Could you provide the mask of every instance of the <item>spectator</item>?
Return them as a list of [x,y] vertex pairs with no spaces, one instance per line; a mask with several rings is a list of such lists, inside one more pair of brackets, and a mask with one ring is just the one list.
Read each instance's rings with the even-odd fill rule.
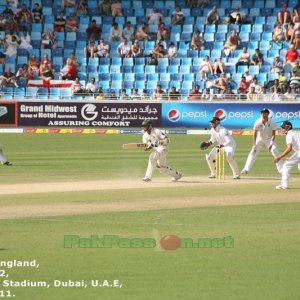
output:
[[74,82],[72,83],[71,87],[72,95],[83,96],[85,93],[85,91],[82,84],[81,85],[79,77],[76,77]]
[[[300,17],[298,12],[298,8],[297,7],[293,7],[292,14],[291,18],[292,18],[291,22],[295,24],[295,25],[300,22]],[[298,28],[297,26],[296,30]]]
[[8,28],[8,24],[7,24],[8,22],[4,15],[1,13],[0,16],[0,31],[4,31]]
[[222,57],[220,56],[219,58],[215,60],[213,67],[213,72],[214,70],[213,74],[217,75],[221,74],[225,74],[225,65],[222,61]]
[[121,41],[122,37],[122,32],[117,23],[113,23],[113,24],[110,30],[109,37],[109,42],[111,45],[112,41]]
[[75,14],[73,13],[71,13],[67,19],[66,21],[66,25],[65,27],[66,31],[71,32],[77,32],[79,31],[79,27],[78,20]]
[[33,23],[38,23],[43,24],[44,22],[44,14],[43,16],[42,8],[41,8],[39,3],[35,3],[34,6],[33,10],[32,11],[32,17]]
[[246,78],[246,82],[248,83],[252,82],[253,78],[253,76],[249,73],[249,69],[246,69],[244,75],[242,75]]
[[278,79],[275,79],[273,83],[273,84],[270,89],[271,89],[275,92],[280,88],[279,81]]
[[270,98],[265,87],[263,87],[262,86],[261,91],[258,96],[258,100],[261,101],[269,101],[269,97]]
[[249,91],[250,83],[251,82],[246,82],[246,77],[244,76],[243,75],[239,84],[238,88],[244,90],[242,91],[247,92]]
[[19,48],[22,49],[26,49],[29,53],[33,48],[31,44],[31,39],[29,34],[25,31],[24,33],[23,31],[23,34],[20,38],[20,44]]
[[4,65],[6,61],[6,55],[4,53],[0,51],[0,64]]
[[285,65],[290,64],[292,64],[293,65],[296,60],[298,60],[299,55],[296,49],[295,48],[294,44],[290,44],[290,48],[287,51],[285,57]]
[[221,76],[213,81],[212,86],[218,89],[222,89],[220,90],[225,91],[227,89],[228,85],[227,78],[226,79],[225,74],[221,74]]
[[241,53],[239,54],[238,59],[237,66],[241,65],[245,65],[249,66],[250,62],[250,54],[248,53],[248,49],[247,47],[243,47],[243,49]]
[[193,36],[191,42],[191,46],[192,50],[204,50],[205,48],[205,41],[202,35],[198,29],[195,34]]
[[198,85],[196,85],[194,89],[190,91],[190,92],[188,96],[188,100],[191,101],[195,101],[193,100],[197,101],[201,100],[201,97],[202,95],[200,91],[200,86]]
[[255,52],[252,56],[250,63],[252,65],[257,65],[262,66],[262,65],[264,61],[263,55],[262,54],[258,48],[254,50],[256,51]]
[[158,11],[156,7],[153,7],[153,11],[147,15],[148,20],[148,24],[151,25],[153,24],[158,25],[162,22],[163,22],[163,15],[160,13]]
[[131,99],[127,93],[126,94],[126,89],[122,89],[121,93],[119,97],[119,100],[125,100],[123,101],[127,100],[131,100]]
[[294,27],[294,23],[291,22],[289,25],[288,30],[285,31],[285,37],[286,41],[290,41],[292,44],[295,37],[296,32],[299,32],[297,31],[296,31]]
[[165,40],[169,40],[170,36],[170,31],[165,25],[165,23],[161,23],[159,26],[159,29],[157,33],[157,39],[167,41]]
[[182,10],[181,12],[181,7],[178,5],[176,5],[175,12],[174,10],[171,17],[171,21],[172,25],[182,25],[184,21],[184,16]]
[[111,6],[111,13],[112,17],[121,16],[123,16],[122,11],[122,6],[120,1],[118,0],[113,0]]
[[161,89],[161,85],[157,85],[157,87],[154,91],[152,96],[152,100],[157,100],[159,101],[166,100],[166,93]]
[[16,81],[16,77],[14,73],[12,72],[10,67],[7,67],[6,70],[0,78],[1,82],[1,86],[11,86],[18,87],[18,85]]
[[284,100],[290,101],[294,101],[295,98],[292,92],[292,91],[291,87],[287,87],[286,92],[284,94]]
[[97,55],[95,55],[97,51],[97,48],[94,41],[92,39],[89,44],[84,48],[84,57],[94,57]]
[[135,40],[131,47],[131,54],[134,58],[142,56],[142,49],[140,45],[138,40]]
[[16,22],[21,28],[24,32],[24,30],[29,31],[30,29],[30,25],[32,22],[31,13],[29,9],[27,7],[25,3],[24,2],[21,6],[21,8],[16,12],[15,17]]
[[219,14],[218,14],[216,5],[214,5],[210,11],[208,13],[206,19],[206,24],[218,24],[219,20]]
[[231,13],[230,12],[231,23],[240,25],[246,22],[247,22],[247,15],[245,13],[241,12],[239,7],[237,8]]
[[272,38],[274,42],[280,42],[284,41],[285,38],[281,23],[277,23],[277,24],[274,29],[273,33]]
[[283,24],[284,27],[287,28],[289,23],[291,22],[291,15],[287,7],[287,4],[284,4],[281,11],[278,14],[277,22],[281,24]]
[[106,44],[104,40],[105,39],[100,39],[96,50],[97,51],[95,55],[94,53],[94,56],[101,57],[109,58],[109,45]]
[[110,96],[109,94],[109,99],[112,100],[118,100],[118,98],[115,91],[111,91]]
[[279,86],[282,90],[283,91],[285,91],[288,84],[288,78],[283,71],[281,71],[278,76]]
[[254,77],[252,83],[251,81],[249,88],[250,86],[250,91],[252,87],[253,87],[256,93],[259,94],[261,93],[262,86],[261,85],[258,81],[257,77]]
[[107,16],[111,16],[111,0],[102,0],[104,1],[100,2],[99,8],[99,12],[100,16],[104,15]]
[[283,66],[281,60],[280,62],[280,58],[279,54],[276,54],[275,58],[273,62],[273,67],[271,71],[274,73],[278,73],[282,71],[283,70]]
[[86,92],[88,95],[92,95],[94,96],[97,92],[99,89],[99,87],[97,83],[96,82],[95,76],[94,78],[93,76],[87,84],[86,85],[86,89],[85,87]]
[[40,76],[39,78],[43,80],[48,81],[52,80],[54,77],[54,73],[56,72],[52,68],[51,64],[48,63],[50,62],[44,62],[44,63],[40,65],[40,73],[39,71]]
[[297,73],[292,71],[291,78],[290,76],[289,84],[291,88],[296,90],[297,89],[300,87],[300,76],[298,75],[297,74]]
[[212,100],[212,96],[210,92],[210,90],[211,89],[207,88],[205,89],[205,93],[202,94],[201,99],[202,100],[210,101]]
[[151,36],[149,35],[148,26],[146,23],[144,23],[137,29],[136,34],[135,36],[137,40],[142,41],[146,41],[151,39]]
[[132,22],[128,21],[127,20],[126,25],[123,30],[122,35],[125,39],[126,37],[128,41],[133,41],[134,39],[134,29],[131,25],[131,23]]
[[76,5],[76,0],[61,0],[61,9],[63,10],[67,7],[75,7]]
[[80,63],[76,57],[75,56],[73,52],[71,53],[70,54],[68,58],[67,57],[67,62],[71,62],[76,68],[80,65]]
[[200,73],[200,77],[202,80],[207,73],[213,74],[213,68],[211,63],[209,59],[209,56],[205,56],[205,57],[201,64],[199,69]]
[[177,100],[181,100],[181,96],[179,92],[178,92],[174,86],[173,86],[170,91],[168,96],[168,100],[170,101]]
[[146,101],[150,100],[149,94],[148,96],[146,89],[145,91],[145,88],[142,92],[141,99],[142,101]]
[[231,50],[232,54],[236,53],[235,52],[235,51],[241,42],[241,38],[238,35],[236,29],[233,29],[231,34],[228,38],[223,48],[224,52],[225,52],[226,56],[229,56]]
[[5,40],[6,40],[7,48],[5,52],[3,53],[7,56],[5,57],[12,57],[12,56],[16,57],[17,55],[17,49],[18,49],[21,42],[17,35],[10,35],[8,36],[7,36]]
[[296,73],[298,77],[299,75],[300,77],[300,69],[299,62],[297,59],[297,62],[296,60],[293,68],[292,71]]
[[297,33],[291,41],[291,43],[295,45],[295,49],[300,49],[300,33]]
[[237,93],[237,97],[236,99],[240,101],[248,100],[247,99],[247,95],[245,89],[244,90],[241,86],[239,89],[238,87]]
[[51,60],[49,59],[48,54],[44,54],[43,59],[41,61],[40,65],[43,65],[47,63],[48,64],[51,66],[52,64]]
[[76,67],[72,62],[72,61],[68,59],[66,62],[66,64],[61,70],[61,75],[60,79],[63,80],[75,80],[75,79],[78,75],[78,73]]
[[88,41],[95,40],[93,41],[99,40],[100,36],[101,30],[100,26],[97,26],[96,20],[93,19],[91,23],[89,25],[86,31],[87,33]]
[[27,64],[23,64],[21,68],[20,67],[16,74],[16,78],[17,80],[22,82],[24,87],[25,85],[26,87],[28,80],[34,79],[33,78],[33,74],[30,70]]
[[166,57],[167,54],[165,49],[163,45],[161,44],[157,47],[159,48],[154,48],[152,52],[154,57],[159,61],[160,58]]
[[237,99],[237,95],[234,93],[233,92],[231,87],[229,86],[228,85],[225,91],[224,89],[223,95],[223,99],[226,100],[230,100],[228,101],[235,100]]
[[64,16],[64,12],[62,11],[61,11],[58,16],[55,17],[54,26],[54,31],[57,32],[64,32],[65,30],[66,24],[66,20]]
[[80,0],[77,6],[76,7],[76,14],[80,16],[86,16],[88,13],[88,4],[86,0]]
[[54,33],[54,31],[53,33],[49,27],[46,33],[45,31],[42,35],[41,48],[44,49],[55,49],[57,47],[56,42],[56,37]]
[[133,89],[132,90],[131,99],[134,100],[141,100],[141,96],[139,95],[138,90],[137,88]]
[[129,42],[128,44],[127,38],[123,38],[122,44],[121,42],[117,48],[117,51],[118,55],[120,58],[129,57],[131,56],[131,52]]
[[175,57],[176,57],[177,53],[177,50],[175,46],[174,42],[170,42],[167,56],[169,59]]
[[30,59],[28,61],[29,68],[31,69],[33,73],[35,73],[39,74],[40,62],[37,60],[35,55],[31,55]]
[[102,89],[100,87],[97,91],[96,100],[104,100],[104,94]]
[[247,100],[253,101],[257,101],[258,100],[258,96],[255,90],[255,87],[251,87],[249,92],[247,94]]

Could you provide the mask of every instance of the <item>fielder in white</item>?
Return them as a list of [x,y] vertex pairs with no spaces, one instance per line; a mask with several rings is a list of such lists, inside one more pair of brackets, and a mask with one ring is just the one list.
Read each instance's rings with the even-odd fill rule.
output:
[[[257,156],[261,150],[263,146],[267,148],[270,153],[274,156],[272,157],[277,157],[281,154],[275,142],[276,134],[276,124],[273,120],[269,118],[270,111],[266,108],[261,110],[261,118],[255,121],[253,129],[254,130],[253,139],[253,145],[241,174],[248,174],[252,168],[256,160]],[[281,173],[283,162],[279,161],[276,165],[278,172]]]
[[3,151],[2,145],[0,143],[0,161],[2,165],[4,165],[8,166],[12,165],[6,158],[6,157]]
[[[287,189],[289,185],[289,180],[291,171],[293,167],[300,163],[300,135],[296,133],[296,132],[292,130],[293,127],[291,122],[287,121],[284,121],[281,126],[282,130],[283,128],[283,133],[286,134],[286,143],[287,147],[286,148],[281,155],[280,155],[276,157],[275,156],[274,163],[278,163],[279,161],[283,161],[282,171],[282,175],[281,184],[277,186],[276,185],[276,189]],[[284,159],[292,150],[296,151],[294,153],[289,159],[285,160]]]
[[[236,147],[236,143],[232,136],[226,128],[220,125],[220,119],[214,116],[210,122],[211,130],[211,139],[207,142],[208,146],[216,142],[218,143],[218,148],[224,148],[226,154],[226,158],[229,165],[232,171],[233,175],[233,179],[240,179],[240,176],[238,167],[234,156]],[[210,153],[206,155],[206,158],[211,174],[208,178],[216,178],[215,168],[216,150],[215,146]]]
[[164,132],[159,129],[153,129],[151,120],[143,120],[142,126],[144,130],[143,139],[143,143],[147,145],[145,149],[147,151],[153,150],[152,151],[149,157],[148,165],[145,176],[142,181],[149,182],[151,181],[154,169],[158,168],[161,173],[164,173],[174,178],[174,182],[178,180],[182,177],[182,174],[167,165],[167,158],[169,139]]

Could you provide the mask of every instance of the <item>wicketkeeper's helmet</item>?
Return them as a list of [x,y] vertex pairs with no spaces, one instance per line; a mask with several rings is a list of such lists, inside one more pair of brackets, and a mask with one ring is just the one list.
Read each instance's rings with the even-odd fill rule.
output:
[[283,121],[282,126],[281,124],[281,128],[285,129],[287,131],[291,130],[293,127],[291,122],[287,121]]
[[142,123],[142,127],[151,126],[152,128],[152,121],[148,119],[145,119]]

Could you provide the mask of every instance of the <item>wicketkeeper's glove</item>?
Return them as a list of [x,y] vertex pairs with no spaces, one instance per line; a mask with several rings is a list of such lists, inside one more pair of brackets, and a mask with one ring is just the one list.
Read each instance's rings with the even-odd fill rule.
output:
[[211,142],[209,142],[205,141],[200,144],[200,149],[202,150],[206,150],[211,144]]

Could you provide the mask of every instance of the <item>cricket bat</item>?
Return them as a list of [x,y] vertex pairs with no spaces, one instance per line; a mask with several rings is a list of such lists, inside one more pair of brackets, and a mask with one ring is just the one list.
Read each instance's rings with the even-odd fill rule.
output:
[[128,144],[123,144],[122,148],[125,149],[130,149],[145,148],[146,146],[146,144],[142,143],[126,143]]

